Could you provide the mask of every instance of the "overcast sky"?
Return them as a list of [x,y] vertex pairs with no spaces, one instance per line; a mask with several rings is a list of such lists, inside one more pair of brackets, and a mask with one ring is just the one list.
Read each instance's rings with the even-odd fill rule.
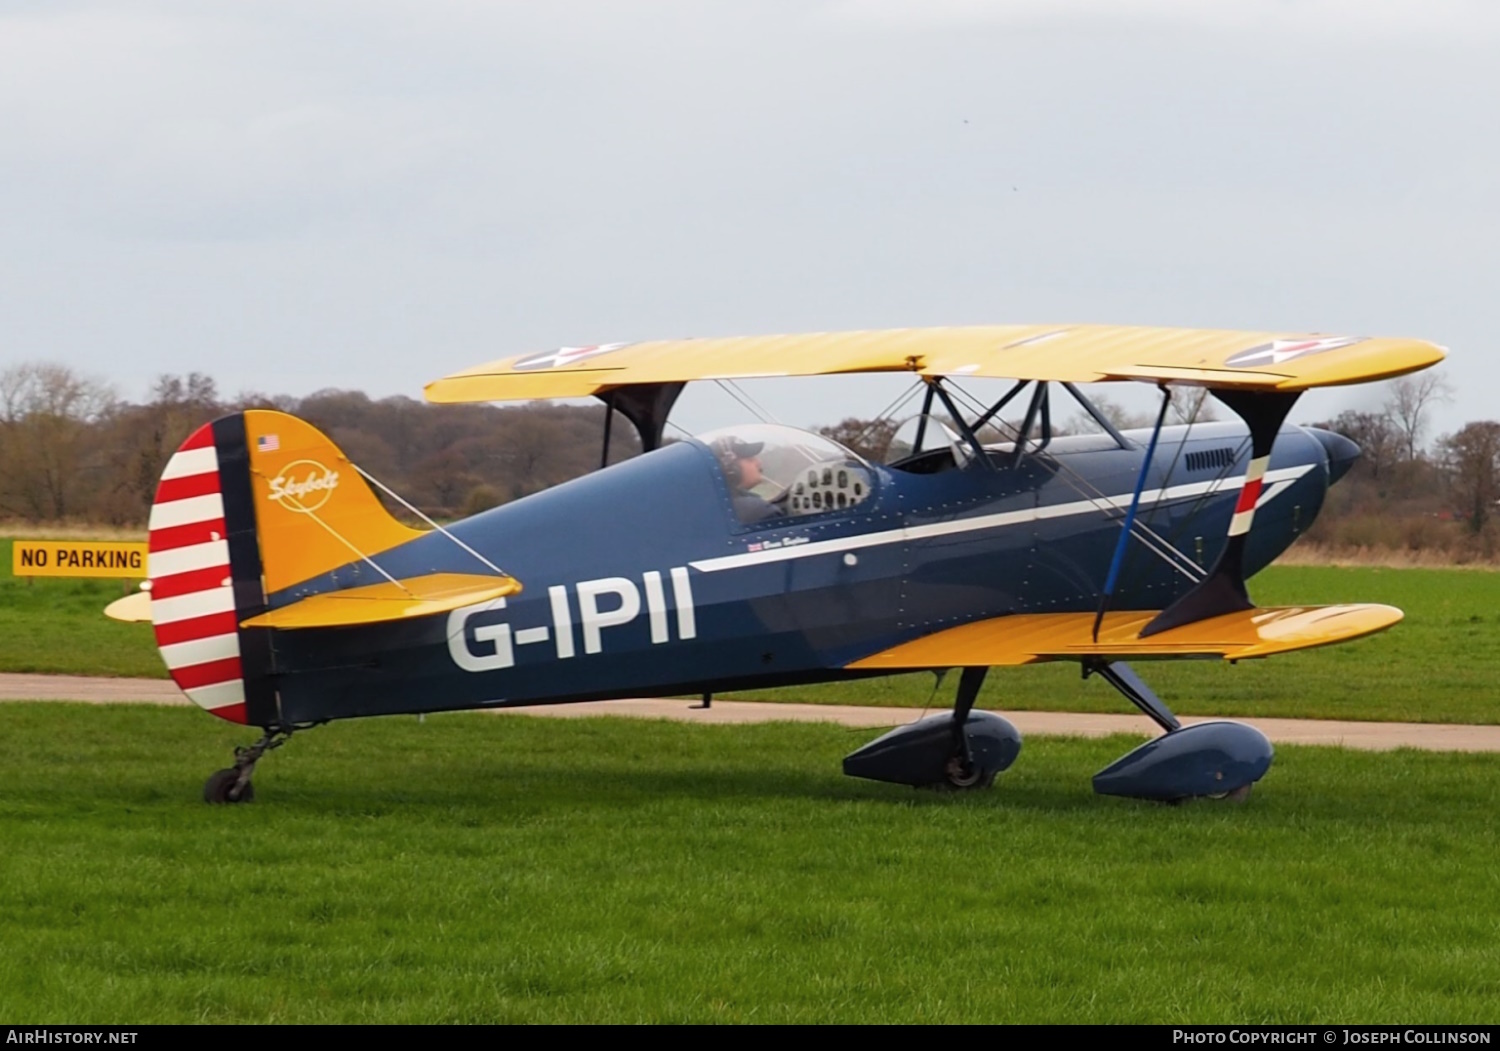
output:
[[[210,372],[223,389],[305,394],[325,386],[418,396],[424,381],[486,360],[565,345],[654,338],[962,323],[1104,322],[1418,336],[1452,349],[1443,371],[1459,392],[1436,429],[1500,415],[1495,344],[1500,241],[1495,195],[1500,163],[1500,5],[1490,0],[864,0],[732,3],[257,0],[253,3],[0,1],[0,363],[53,360],[115,383],[122,396],[140,399],[157,373]],[[782,381],[751,390],[787,423],[810,424],[877,410],[901,384],[886,379]],[[679,418],[692,431],[745,416],[713,388],[685,398]],[[1380,402],[1378,387],[1319,393],[1299,418]]]

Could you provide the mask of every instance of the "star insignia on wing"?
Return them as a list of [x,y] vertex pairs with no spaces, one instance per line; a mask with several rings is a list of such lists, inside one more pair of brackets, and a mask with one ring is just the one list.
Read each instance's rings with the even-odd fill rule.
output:
[[517,360],[512,366],[512,371],[527,371],[565,367],[590,358],[617,350],[630,345],[627,341],[579,347],[566,347],[556,350],[533,355]]
[[1339,337],[1310,337],[1273,340],[1236,353],[1224,361],[1226,367],[1251,368],[1274,367],[1302,357],[1346,347],[1363,341],[1367,337]]

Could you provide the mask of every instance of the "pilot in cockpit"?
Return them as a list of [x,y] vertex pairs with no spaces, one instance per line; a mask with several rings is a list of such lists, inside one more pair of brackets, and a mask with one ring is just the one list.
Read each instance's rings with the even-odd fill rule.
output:
[[746,441],[730,435],[714,440],[712,447],[731,489],[732,506],[740,522],[750,523],[784,515],[783,506],[772,503],[752,490],[763,481],[763,475],[759,456],[765,443]]

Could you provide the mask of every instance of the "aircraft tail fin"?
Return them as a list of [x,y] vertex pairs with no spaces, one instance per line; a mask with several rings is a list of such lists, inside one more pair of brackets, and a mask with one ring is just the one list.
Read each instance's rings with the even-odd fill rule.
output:
[[250,410],[221,418],[193,433],[166,464],[150,514],[148,563],[151,617],[159,648],[174,680],[195,703],[229,721],[269,726],[279,722],[268,627],[241,627],[243,621],[266,612],[268,595],[425,534],[401,524],[386,510],[347,457],[320,431],[296,417],[270,410]]

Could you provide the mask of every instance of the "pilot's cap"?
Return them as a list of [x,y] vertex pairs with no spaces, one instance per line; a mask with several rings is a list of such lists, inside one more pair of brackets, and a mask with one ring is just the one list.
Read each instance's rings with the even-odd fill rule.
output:
[[726,470],[738,461],[756,456],[762,451],[765,443],[748,441],[732,436],[715,439],[711,447],[717,459]]

